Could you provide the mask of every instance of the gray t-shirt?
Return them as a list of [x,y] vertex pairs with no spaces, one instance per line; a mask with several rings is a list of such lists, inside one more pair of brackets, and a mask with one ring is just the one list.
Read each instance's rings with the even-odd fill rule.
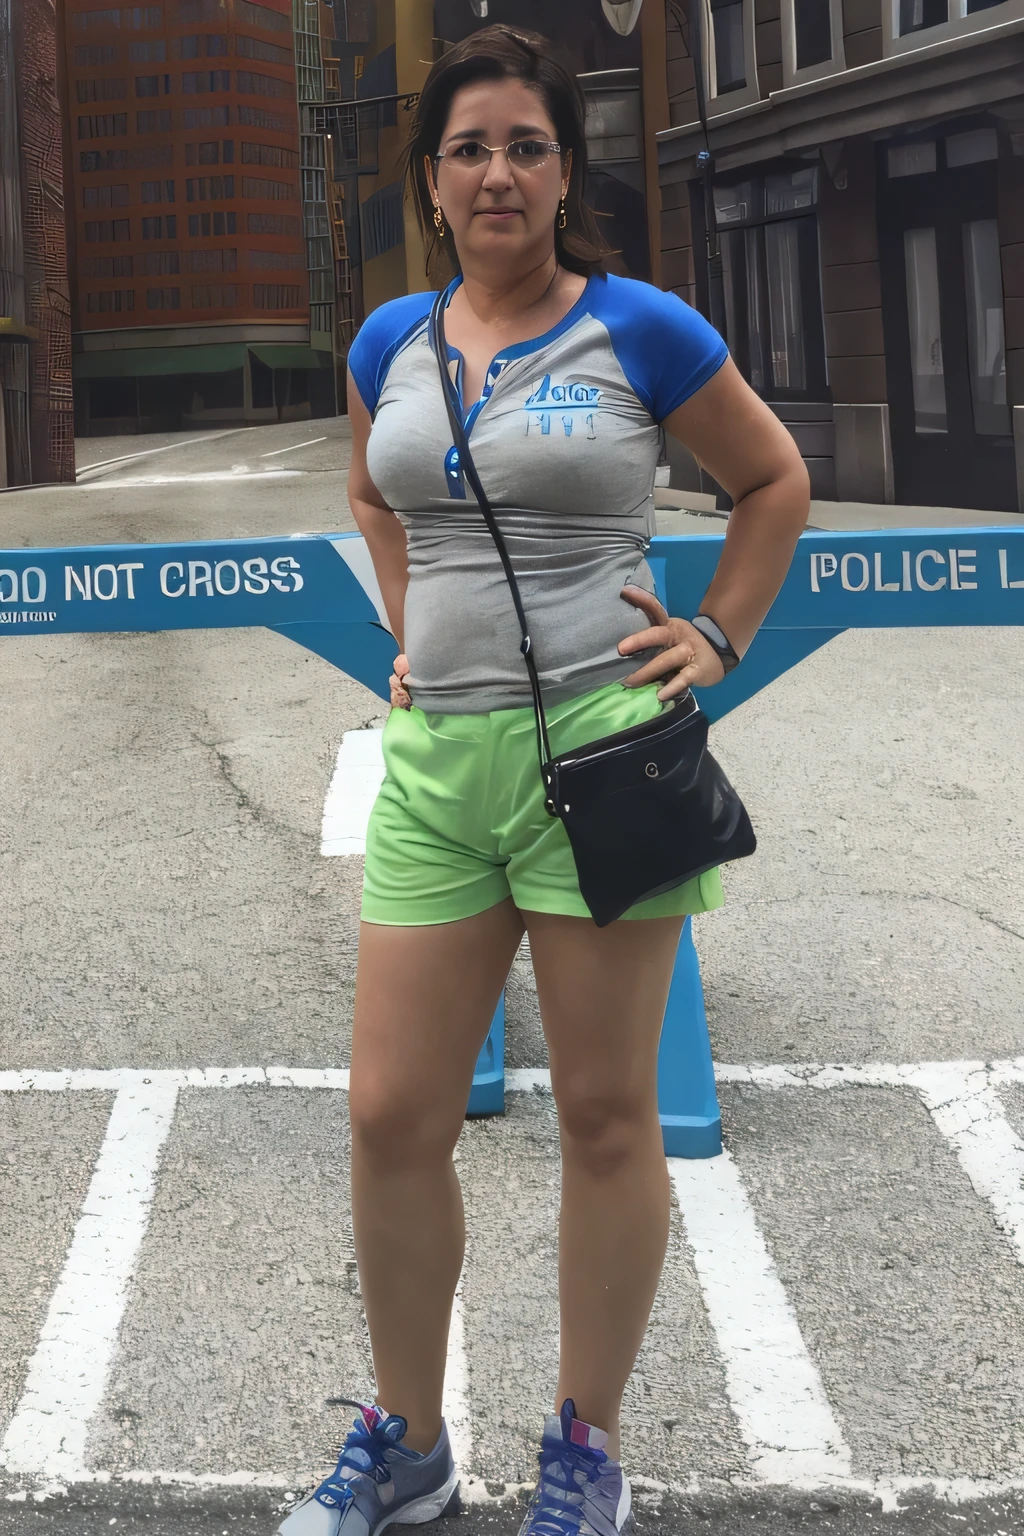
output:
[[[711,377],[729,354],[717,331],[679,298],[642,282],[596,275],[564,319],[544,336],[505,349],[490,365],[481,397],[468,412],[465,425],[473,458],[504,535],[523,598],[545,701],[558,703],[627,676],[654,653],[621,657],[618,642],[649,624],[643,613],[618,595],[626,583],[655,590],[645,555],[654,532],[653,487],[661,421]],[[407,529],[409,569],[403,638],[411,669],[407,685],[418,708],[448,713],[478,713],[530,704],[529,685],[512,598],[490,533],[459,469],[426,323],[434,294],[422,293],[392,301],[371,314],[353,341],[348,361],[357,389],[373,420],[366,457],[371,478]],[[461,385],[462,357],[449,347],[452,374]]]

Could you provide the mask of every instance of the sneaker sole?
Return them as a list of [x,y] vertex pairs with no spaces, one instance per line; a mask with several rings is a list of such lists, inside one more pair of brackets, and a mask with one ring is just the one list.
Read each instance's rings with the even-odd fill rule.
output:
[[389,1515],[373,1529],[371,1536],[378,1536],[390,1525],[426,1523],[440,1517],[443,1513],[459,1486],[459,1474],[456,1469],[444,1485],[434,1492],[404,1505],[401,1509]]

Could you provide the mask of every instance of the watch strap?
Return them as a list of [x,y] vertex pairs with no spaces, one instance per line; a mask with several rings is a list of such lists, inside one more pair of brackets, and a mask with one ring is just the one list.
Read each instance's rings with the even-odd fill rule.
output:
[[740,658],[719,625],[707,614],[700,613],[690,620],[692,626],[700,632],[716,652],[723,663],[724,671],[728,673],[739,664]]

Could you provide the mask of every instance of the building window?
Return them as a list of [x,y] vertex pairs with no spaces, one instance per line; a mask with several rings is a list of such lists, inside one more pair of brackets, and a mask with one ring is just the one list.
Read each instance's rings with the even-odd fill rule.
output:
[[184,73],[182,77],[182,89],[185,94],[196,94],[210,92],[230,90],[230,71],[222,70]]
[[186,253],[185,270],[193,273],[212,272],[234,272],[237,268],[237,250],[232,247],[206,250],[196,250]]
[[76,81],[76,96],[79,103],[99,102],[124,99],[127,94],[127,84],[124,78],[111,77],[100,79],[80,79]]
[[87,208],[110,207],[123,207],[129,204],[129,188],[127,184],[101,186],[89,186],[83,189],[83,206]]
[[194,108],[185,108],[181,115],[182,125],[185,129],[206,129],[230,126],[230,107],[225,105],[216,107]]
[[178,251],[146,252],[139,257],[139,274],[143,276],[164,276],[177,275],[180,270],[180,260]]
[[239,70],[237,74],[237,88],[240,93],[279,97],[292,96],[295,88],[287,81],[257,73]]
[[235,16],[236,20],[259,29],[281,32],[288,32],[291,18],[285,14],[249,0],[235,0]]
[[754,0],[700,0],[706,95],[712,112],[731,110],[759,99],[755,58],[755,31]]
[[256,164],[291,169],[299,168],[299,152],[274,145],[260,144],[242,141],[241,157],[243,164]]
[[269,200],[296,200],[297,190],[293,184],[245,175],[242,179],[242,195],[247,198]]
[[158,132],[169,132],[171,128],[171,114],[170,109],[158,109],[154,110],[140,111],[136,113],[137,132],[141,133]]
[[85,237],[87,242],[128,242],[130,238],[130,222],[127,218],[113,220],[85,221]]
[[146,297],[147,301],[147,308],[154,310],[176,310],[180,308],[180,287],[164,287],[147,289]]
[[751,176],[740,182],[714,187],[714,200],[721,241],[726,307],[726,339],[737,365],[753,388],[766,399],[828,399],[820,293],[816,207],[817,197],[817,166]]
[[84,278],[131,278],[133,274],[133,259],[131,255],[84,256],[79,264],[79,271]]
[[782,12],[783,80],[786,86],[826,76],[845,69],[842,0],[784,0]]
[[298,253],[269,251],[251,248],[248,253],[248,266],[254,270],[301,270],[306,265],[303,256]]
[[899,32],[901,36],[920,31],[946,23],[949,19],[948,0],[900,0],[899,9]]
[[124,169],[128,162],[127,150],[92,151],[80,151],[80,171],[87,172],[106,171]]
[[99,9],[75,13],[71,18],[72,24],[76,30],[89,30],[124,29],[158,28],[163,25],[162,6]]
[[134,63],[166,62],[166,42],[162,39],[152,39],[154,40],[134,41],[129,45],[129,59]]
[[239,103],[237,120],[239,125],[253,127],[281,133],[293,133],[295,129],[295,119],[291,116],[286,116],[264,109]]
[[175,202],[175,180],[157,180],[155,181],[144,181],[141,185],[142,203],[169,202]]
[[238,287],[233,284],[217,284],[213,285],[193,285],[192,292],[192,308],[233,308],[238,306]]
[[121,113],[77,117],[77,135],[79,139],[88,139],[112,136],[123,136],[127,134],[127,113]]
[[184,26],[213,21],[224,21],[226,13],[226,0],[179,0],[178,9],[178,22]]
[[249,234],[281,235],[299,238],[301,232],[301,226],[299,218],[295,216],[269,213],[248,213],[246,217],[246,227]]
[[211,236],[220,236],[226,234],[235,234],[237,226],[236,215],[233,211],[193,214],[188,215],[189,237]]
[[74,63],[77,67],[100,66],[113,64],[117,62],[118,50],[116,46],[104,44],[77,45],[74,50]]
[[743,0],[710,0],[712,31],[709,40],[713,54],[715,94],[721,95],[744,87],[747,82],[744,43]]
[[176,215],[168,215],[166,216],[147,216],[142,218],[142,239],[173,239],[177,237],[177,226]]
[[883,37],[883,53],[888,54],[904,52],[949,38],[980,32],[1005,20],[1024,18],[1024,0],[884,0],[882,7]]
[[237,34],[235,38],[235,55],[286,66],[291,66],[293,54],[291,49],[250,37],[244,34]]
[[72,18],[72,24],[76,30],[82,30],[116,28],[120,27],[120,8],[104,9],[75,13]]
[[134,290],[110,290],[101,292],[86,293],[86,311],[90,313],[117,313],[134,310]]
[[233,175],[192,178],[186,180],[186,201],[198,201],[219,200],[233,198],[235,194],[235,180]]
[[297,285],[283,284],[269,284],[255,283],[253,287],[253,302],[255,308],[280,310],[299,308],[301,288]]

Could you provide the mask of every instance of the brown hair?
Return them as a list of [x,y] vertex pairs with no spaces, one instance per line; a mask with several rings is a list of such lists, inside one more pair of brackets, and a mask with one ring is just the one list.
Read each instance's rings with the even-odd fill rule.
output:
[[486,79],[519,79],[539,93],[555,125],[558,141],[572,156],[569,183],[565,198],[565,229],[555,228],[555,252],[560,265],[585,276],[603,270],[603,259],[608,249],[602,240],[593,215],[582,196],[587,164],[584,97],[574,74],[558,56],[550,42],[540,35],[497,23],[472,33],[448,51],[431,68],[415,111],[408,150],[407,171],[419,226],[424,238],[427,274],[434,286],[443,286],[460,268],[450,229],[440,236],[433,221],[433,206],[423,161],[436,155],[456,91],[465,86]]

